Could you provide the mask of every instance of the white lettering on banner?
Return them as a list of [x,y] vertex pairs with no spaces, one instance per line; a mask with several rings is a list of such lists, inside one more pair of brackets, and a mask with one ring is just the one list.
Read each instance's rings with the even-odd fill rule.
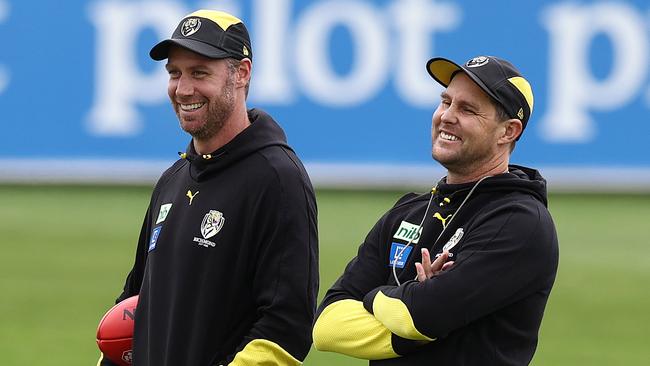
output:
[[90,132],[99,135],[134,135],[140,132],[141,126],[136,103],[150,104],[159,103],[167,98],[166,87],[167,75],[163,67],[156,67],[154,72],[147,75],[140,71],[137,64],[136,44],[139,33],[145,29],[153,29],[162,38],[169,37],[179,19],[186,14],[178,3],[169,1],[156,2],[150,1],[134,2],[100,1],[93,4],[89,9],[89,17],[96,29],[97,36],[95,54],[96,64],[95,75],[96,85],[94,102],[88,118]]
[[[643,82],[646,80],[648,51],[647,26],[640,14],[629,5],[619,2],[609,2],[587,5],[564,3],[550,6],[542,15],[542,22],[550,34],[550,48],[549,89],[548,93],[549,105],[540,124],[543,138],[551,142],[561,142],[586,143],[593,139],[596,133],[596,127],[588,112],[613,110],[619,108],[632,100],[638,94]],[[604,35],[610,40],[613,49],[611,70],[605,79],[598,80],[590,74],[589,47],[597,35]]]
[[[313,99],[325,105],[338,106],[356,105],[368,100],[383,86],[387,76],[389,54],[386,40],[388,39],[387,24],[380,12],[369,3],[364,1],[340,0],[320,1],[306,10],[298,20],[295,32],[296,36],[295,65],[297,74],[305,93]],[[354,63],[348,75],[340,76],[335,73],[328,62],[332,58],[328,53],[328,37],[335,26],[344,26],[349,32],[354,44]]]
[[[0,95],[8,87],[10,79],[10,74],[6,67],[0,64]],[[0,23],[7,19],[9,15],[10,11],[9,7],[9,3],[2,0],[0,0]]]
[[432,81],[424,66],[429,59],[435,54],[434,49],[435,40],[432,35],[437,31],[447,31],[457,28],[460,24],[461,12],[458,6],[454,4],[435,3],[428,0],[400,0],[393,3],[389,11],[397,30],[398,41],[391,48],[391,55],[394,55],[395,85],[399,94],[407,103],[417,106],[430,107],[438,102],[442,86]]

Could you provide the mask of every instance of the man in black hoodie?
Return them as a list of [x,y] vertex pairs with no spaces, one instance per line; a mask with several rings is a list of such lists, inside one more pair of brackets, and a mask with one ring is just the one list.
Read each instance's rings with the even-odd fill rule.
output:
[[[149,53],[154,60],[167,60],[166,68],[169,74],[168,93],[182,129],[193,137],[187,149],[173,166],[163,173],[153,192],[140,234],[134,266],[117,301],[140,294],[135,317],[133,364],[140,366],[277,365],[300,365],[309,351],[318,288],[318,257],[316,204],[313,190],[303,165],[290,147],[280,126],[261,110],[247,110],[245,102],[252,68],[252,51],[248,33],[243,23],[232,15],[217,11],[199,10],[183,18],[170,39],[160,42]],[[114,365],[105,356],[100,365]]]
[[432,156],[447,169],[447,175],[426,195],[409,194],[401,198],[374,226],[341,276],[327,293],[317,312],[313,333],[315,348],[370,360],[370,365],[527,365],[532,359],[545,306],[555,278],[558,262],[558,244],[554,224],[547,208],[546,182],[536,170],[509,164],[511,152],[530,118],[533,107],[533,95],[530,85],[512,64],[496,57],[480,56],[460,65],[444,58],[434,58],[426,64],[430,75],[446,88],[432,120]]

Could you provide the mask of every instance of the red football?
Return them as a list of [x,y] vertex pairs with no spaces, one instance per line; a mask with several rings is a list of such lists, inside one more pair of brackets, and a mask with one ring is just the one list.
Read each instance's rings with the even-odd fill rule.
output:
[[107,311],[99,323],[97,330],[97,344],[103,355],[113,362],[121,366],[127,366],[132,364],[132,341],[134,326],[134,315],[138,300],[138,295],[126,299],[117,304]]

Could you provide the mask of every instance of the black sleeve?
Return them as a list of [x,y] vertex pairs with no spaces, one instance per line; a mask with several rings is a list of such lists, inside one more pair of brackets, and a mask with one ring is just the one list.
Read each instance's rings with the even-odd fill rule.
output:
[[231,365],[245,365],[254,364],[263,358],[267,365],[299,365],[306,356],[312,344],[311,331],[315,311],[318,292],[318,245],[316,200],[313,190],[304,171],[289,168],[278,173],[277,184],[269,184],[263,196],[263,209],[256,210],[255,217],[256,227],[262,240],[255,261],[255,272],[253,276],[252,291],[255,295],[258,318],[237,348],[237,353],[227,358]]
[[392,332],[375,319],[372,314],[364,310],[361,302],[366,294],[378,287],[386,284],[391,273],[386,247],[390,238],[389,211],[375,224],[359,248],[357,256],[349,262],[342,275],[327,292],[317,311],[317,319],[314,329],[314,342],[317,349],[345,354],[354,357],[373,360],[398,357],[412,352],[429,341],[416,341],[402,338]]
[[150,212],[151,208],[148,208],[140,232],[136,251],[134,264],[126,279],[121,295],[116,299],[116,303],[135,295],[139,294],[143,278],[148,252],[148,244],[151,232],[150,223]]
[[[150,239],[151,229],[151,210],[160,185],[165,181],[168,171],[164,173],[154,189],[149,206],[144,216],[137,244],[134,263],[132,268],[128,274],[125,281],[122,292],[115,300],[115,304],[135,295],[139,294],[144,274],[148,252],[148,244]],[[100,366],[113,366],[115,365],[102,354],[100,360]]]
[[116,300],[116,304],[129,297],[139,294],[144,274],[148,252],[150,238],[152,227],[151,228],[152,218],[152,210],[155,204],[160,191],[162,187],[173,175],[177,171],[186,163],[181,159],[165,171],[157,182],[153,190],[147,210],[144,217],[139,236],[136,251],[134,264],[126,279],[122,292]]

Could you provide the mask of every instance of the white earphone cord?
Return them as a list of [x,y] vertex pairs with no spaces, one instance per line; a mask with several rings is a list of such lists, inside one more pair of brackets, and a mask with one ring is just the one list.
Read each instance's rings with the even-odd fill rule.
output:
[[[486,179],[493,176],[485,176],[476,182],[468,194],[461,203],[457,210],[451,216],[448,223],[444,225],[442,230],[434,242],[432,248],[436,245],[438,241],[442,236],[453,220],[457,214],[467,201],[481,182]],[[393,261],[392,270],[394,278],[398,286],[402,285],[401,284],[396,273],[396,268],[397,260],[401,257],[407,247],[408,248],[412,243],[413,239],[410,239],[406,246],[403,247],[396,255]],[[432,192],[431,196],[424,214],[419,227],[419,234],[423,233],[423,224],[425,220],[433,199],[434,193]]]
[[[413,238],[411,238],[407,244],[407,245],[402,248],[395,256],[393,260],[392,270],[394,278],[398,286],[402,285],[401,284],[396,273],[396,265],[398,260],[402,255],[406,249],[412,244]],[[428,202],[428,204],[420,224],[418,228],[418,238],[422,234],[423,230],[423,224],[431,204],[434,196],[433,191]]]

